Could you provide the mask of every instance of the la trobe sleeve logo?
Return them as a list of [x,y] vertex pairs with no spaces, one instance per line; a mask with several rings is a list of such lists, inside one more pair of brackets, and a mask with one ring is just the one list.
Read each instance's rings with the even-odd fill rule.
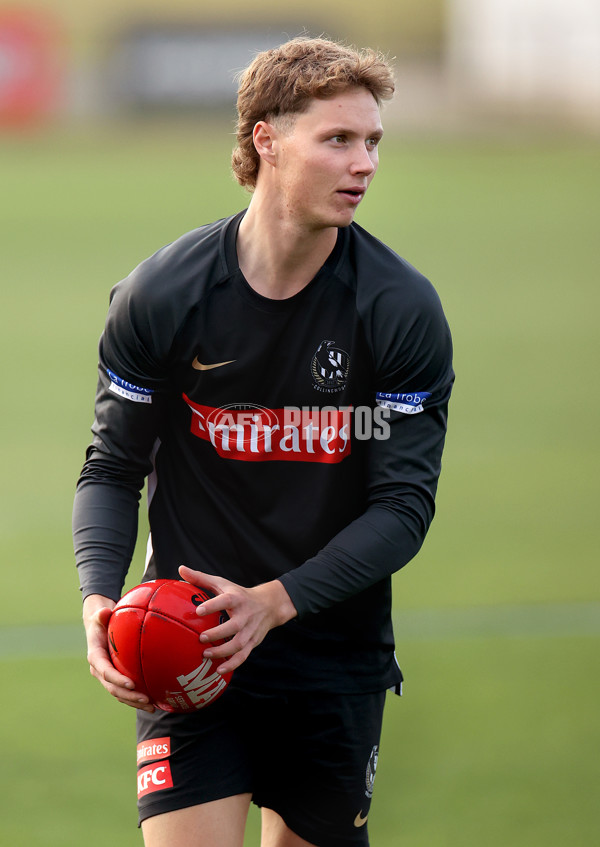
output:
[[422,392],[402,393],[390,393],[376,392],[376,402],[378,406],[400,412],[407,415],[413,415],[423,412],[426,401],[431,397],[431,392]]
[[106,372],[110,380],[109,390],[118,395],[133,402],[151,404],[154,390],[135,385],[120,377],[114,372],[107,368]]
[[323,340],[319,345],[313,356],[311,363],[311,372],[315,389],[324,393],[335,393],[343,390],[347,383],[350,364],[350,357],[348,353],[339,347],[335,346],[335,341]]

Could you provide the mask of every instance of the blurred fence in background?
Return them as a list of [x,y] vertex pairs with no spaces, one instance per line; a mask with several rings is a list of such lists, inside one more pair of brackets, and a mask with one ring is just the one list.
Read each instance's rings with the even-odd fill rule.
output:
[[34,0],[0,8],[0,126],[22,126],[48,121],[78,121],[122,118],[164,110],[195,114],[206,108],[232,109],[235,93],[235,73],[246,65],[254,53],[302,33],[321,34],[381,49],[396,58],[399,87],[391,116],[405,128],[466,130],[514,119],[600,131],[600,3],[596,0],[374,0],[368,7],[358,2],[291,0],[273,16],[273,5],[262,0],[249,5],[238,0],[226,0],[209,6],[193,0],[129,0],[80,3],[75,0]]
[[596,0],[449,0],[447,39],[447,69],[457,93],[479,111],[492,108],[530,118],[554,116],[556,120],[600,130],[600,2]]

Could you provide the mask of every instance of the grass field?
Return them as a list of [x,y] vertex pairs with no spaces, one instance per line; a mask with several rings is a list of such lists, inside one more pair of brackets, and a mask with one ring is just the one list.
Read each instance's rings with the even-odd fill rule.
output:
[[[470,844],[587,847],[599,839],[597,804],[599,730],[597,712],[600,595],[597,578],[598,428],[600,404],[597,386],[600,156],[592,143],[572,140],[424,141],[385,138],[381,170],[357,219],[432,278],[442,297],[455,336],[457,380],[437,517],[421,556],[394,578],[398,652],[407,680],[403,700],[389,700],[371,828],[373,847],[463,847]],[[124,130],[0,140],[2,294],[0,341],[4,371],[1,455],[3,477],[0,540],[4,584],[0,599],[0,665],[4,695],[1,746],[2,841],[17,847],[62,847],[142,844],[135,827],[132,713],[112,702],[89,677],[71,629],[81,614],[70,539],[70,506],[91,423],[97,343],[111,286],[150,252],[188,229],[241,208],[247,198],[226,175],[229,153],[223,127],[216,125],[196,136],[190,128],[173,131],[150,125]],[[247,844],[256,844],[256,815],[252,815]],[[137,555],[130,582],[140,578],[140,559]]]

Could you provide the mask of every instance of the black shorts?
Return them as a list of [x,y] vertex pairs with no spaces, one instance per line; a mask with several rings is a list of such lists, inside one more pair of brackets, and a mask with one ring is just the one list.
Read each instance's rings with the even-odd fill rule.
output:
[[345,694],[310,692],[254,693],[231,685],[220,699],[194,715],[138,712],[138,804],[140,820],[174,810],[243,793],[251,793],[254,804],[276,810],[292,831],[318,847],[365,847],[369,844],[366,821],[370,806],[379,748],[385,693]]

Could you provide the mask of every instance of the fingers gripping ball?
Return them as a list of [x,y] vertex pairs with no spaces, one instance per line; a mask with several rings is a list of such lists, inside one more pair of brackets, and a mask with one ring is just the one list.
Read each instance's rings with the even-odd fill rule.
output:
[[231,673],[220,675],[215,671],[218,663],[203,657],[203,651],[212,645],[198,641],[201,633],[222,623],[224,613],[215,613],[199,618],[195,609],[212,595],[207,591],[180,580],[153,580],[138,586],[127,592],[115,606],[108,624],[109,651],[114,667],[133,681],[137,690],[147,695],[158,708],[170,712],[192,712],[208,705],[223,693],[231,679]]

